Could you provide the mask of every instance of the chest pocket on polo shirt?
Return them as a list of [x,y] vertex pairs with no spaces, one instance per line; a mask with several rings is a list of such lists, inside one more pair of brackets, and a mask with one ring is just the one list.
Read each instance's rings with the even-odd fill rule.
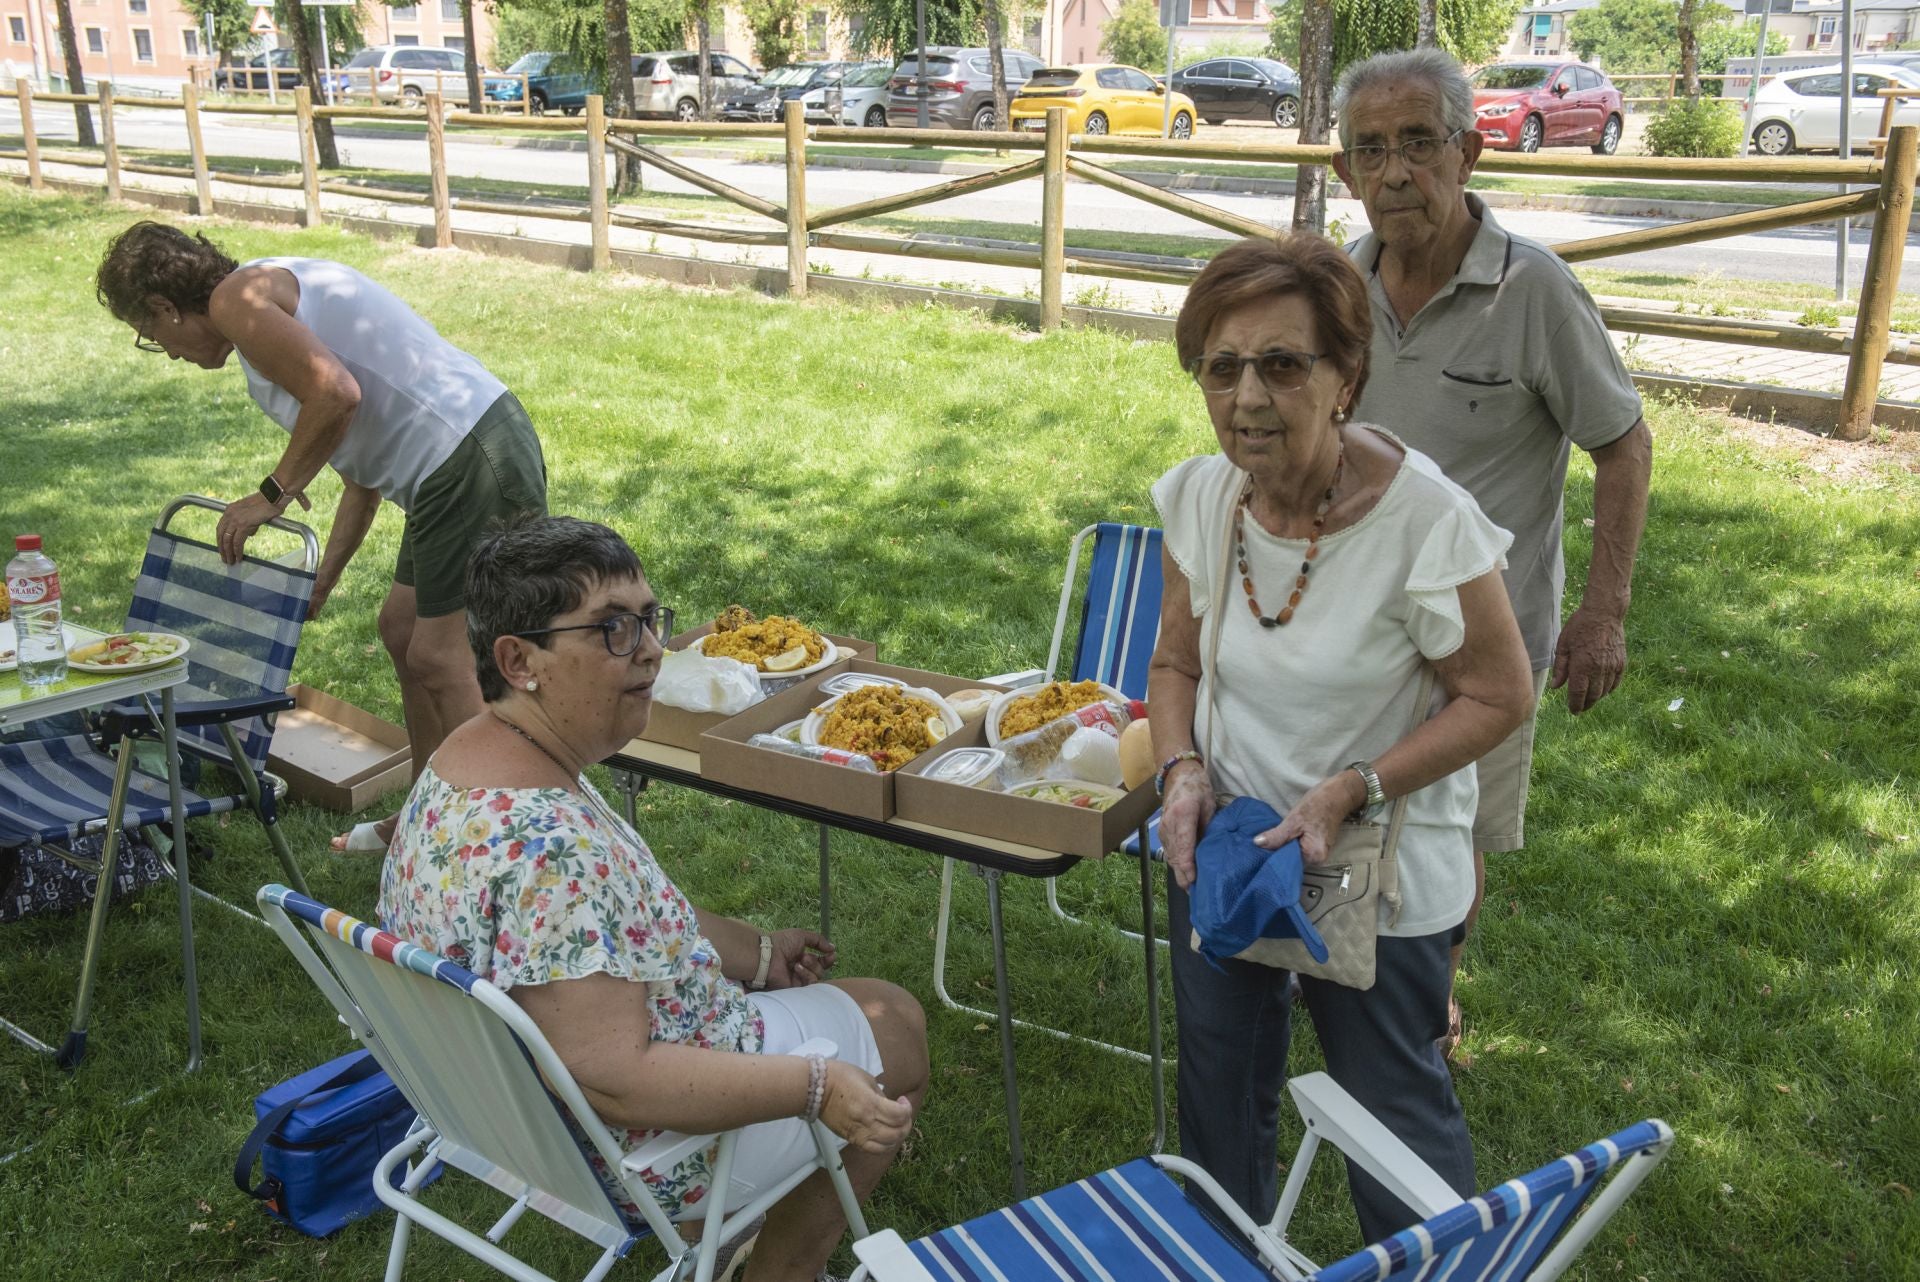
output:
[[1476,425],[1486,428],[1504,425],[1525,414],[1531,395],[1515,379],[1495,366],[1457,365],[1442,369],[1439,384],[1444,403],[1457,415],[1463,415]]

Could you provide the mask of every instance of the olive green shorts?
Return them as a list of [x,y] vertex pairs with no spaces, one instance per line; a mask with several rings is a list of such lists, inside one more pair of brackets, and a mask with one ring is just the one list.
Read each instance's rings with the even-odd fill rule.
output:
[[510,391],[495,401],[451,455],[421,483],[407,519],[394,573],[395,583],[415,588],[417,617],[440,617],[464,610],[464,575],[473,549],[487,535],[520,515],[546,513],[546,470],[538,438],[528,414]]

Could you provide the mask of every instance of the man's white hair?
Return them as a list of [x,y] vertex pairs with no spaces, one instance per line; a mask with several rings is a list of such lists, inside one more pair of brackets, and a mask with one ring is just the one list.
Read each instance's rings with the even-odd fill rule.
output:
[[1410,80],[1422,80],[1433,86],[1441,101],[1441,127],[1447,133],[1472,129],[1474,122],[1472,87],[1459,63],[1443,49],[1430,47],[1411,50],[1380,53],[1349,66],[1338,80],[1333,105],[1339,119],[1338,134],[1342,149],[1352,146],[1352,126],[1347,107],[1353,97],[1379,87],[1392,86]]

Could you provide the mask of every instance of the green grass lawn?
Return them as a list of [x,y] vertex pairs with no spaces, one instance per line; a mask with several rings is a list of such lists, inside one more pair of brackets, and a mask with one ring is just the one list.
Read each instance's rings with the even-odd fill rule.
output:
[[[1457,1075],[1485,1183],[1505,1179],[1646,1115],[1666,1118],[1680,1135],[1673,1156],[1569,1276],[1588,1279],[1911,1278],[1920,1247],[1916,1185],[1920,801],[1916,801],[1920,497],[1911,448],[1857,446],[1847,469],[1680,405],[1649,407],[1659,458],[1630,631],[1633,666],[1619,692],[1578,720],[1551,694],[1541,712],[1528,850],[1493,859],[1486,910],[1461,979],[1470,1061]],[[1147,485],[1176,460],[1214,448],[1199,399],[1165,346],[1084,330],[1037,336],[936,307],[885,309],[709,292],[408,248],[340,232],[214,224],[230,253],[332,256],[370,271],[496,371],[527,403],[547,445],[554,509],[610,522],[636,545],[662,598],[693,621],[735,600],[878,641],[883,659],[959,674],[1040,662],[1070,534],[1102,517],[1152,522]],[[350,1048],[328,1007],[269,932],[213,905],[196,908],[208,1045],[205,1072],[181,1077],[183,1009],[170,887],[117,908],[109,924],[89,1059],[72,1077],[0,1038],[0,1156],[0,1201],[0,1274],[23,1278],[370,1278],[381,1271],[390,1224],[368,1222],[316,1243],[268,1222],[228,1178],[257,1091]],[[116,623],[153,514],[174,494],[248,492],[285,443],[248,399],[237,368],[213,375],[143,354],[93,300],[90,278],[105,239],[137,215],[0,184],[0,405],[5,407],[4,530],[44,533],[77,621]],[[872,1204],[871,1222],[911,1235],[1002,1203],[1008,1187],[996,1037],[983,1020],[932,1012],[933,1088],[908,1150]],[[697,902],[772,926],[812,920],[816,837],[811,827],[661,786],[643,798],[645,834]],[[1042,1189],[1140,1153],[1150,1144],[1150,1097],[1142,1068],[1040,1035],[1018,1037],[1031,1180]],[[1144,1046],[1139,953],[1113,933],[1054,924],[1035,884],[1008,887],[1014,1002],[1024,1016]],[[835,925],[845,970],[901,981],[927,1002],[937,864],[868,840],[834,840]],[[373,626],[402,526],[388,510],[304,642],[294,676],[396,720],[399,701]],[[76,917],[0,930],[0,1014],[54,1041],[64,1022],[85,923]],[[353,913],[372,910],[378,866],[324,851],[344,817],[293,804],[284,820],[318,896]],[[195,822],[200,884],[243,904],[276,867],[254,822]],[[992,981],[981,885],[964,877],[950,989],[990,1006]],[[1342,1182],[1328,1164],[1309,1187],[1299,1242],[1325,1260],[1358,1245]],[[1124,922],[1138,903],[1134,868],[1117,859],[1075,871],[1061,891],[1075,909]],[[513,1244],[554,1275],[585,1271],[591,1253],[530,1217]],[[1591,471],[1576,464],[1569,493],[1569,577],[1585,567]],[[415,1278],[492,1276],[465,1256],[416,1234]],[[431,1195],[437,1206],[489,1221],[498,1204],[449,1180]],[[338,488],[320,483],[314,517],[324,528]],[[1321,1062],[1303,1028],[1295,1068]],[[614,1274],[649,1276],[652,1256]]]

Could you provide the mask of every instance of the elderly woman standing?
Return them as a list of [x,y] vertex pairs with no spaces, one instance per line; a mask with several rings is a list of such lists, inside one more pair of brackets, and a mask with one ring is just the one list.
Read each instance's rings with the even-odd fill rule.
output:
[[[1165,529],[1165,601],[1150,681],[1154,750],[1161,761],[1172,939],[1187,940],[1196,847],[1221,793],[1261,797],[1285,818],[1258,841],[1270,850],[1298,837],[1307,863],[1323,862],[1344,819],[1410,795],[1397,853],[1403,906],[1391,925],[1383,903],[1374,987],[1361,991],[1304,975],[1300,986],[1332,1075],[1464,1196],[1473,1192],[1473,1156],[1463,1114],[1434,1041],[1446,1031],[1450,944],[1472,901],[1473,762],[1521,722],[1532,694],[1525,654],[1500,576],[1509,539],[1427,458],[1382,430],[1348,421],[1367,378],[1371,320],[1365,285],[1344,253],[1320,237],[1297,233],[1272,242],[1248,239],[1219,254],[1193,284],[1175,330],[1179,358],[1198,383],[1221,451],[1176,465],[1152,489]],[[1287,972],[1234,960],[1218,971],[1185,947],[1174,948],[1181,1145],[1258,1221],[1275,1209],[1277,1120],[1290,1036]],[[1349,1182],[1367,1241],[1412,1223],[1413,1215],[1371,1178],[1350,1167]],[[1447,701],[1409,733],[1424,670],[1431,664]]]
[[[887,1169],[912,1123],[928,1074],[924,1016],[911,994],[883,980],[823,978],[835,959],[831,943],[809,930],[771,931],[696,908],[683,896],[639,835],[606,804],[581,773],[644,730],[671,612],[658,604],[628,544],[604,526],[567,518],[533,518],[490,538],[476,550],[467,578],[468,633],[487,709],[450,733],[420,776],[403,810],[383,872],[378,914],[388,931],[452,959],[507,991],[539,1025],[603,1119],[629,1129],[629,1148],[664,1130],[699,1133],[745,1127],[733,1167],[733,1206],[813,1159],[814,1147],[801,1117],[816,1116],[847,1142],[843,1163],[862,1198]],[[825,1173],[817,1173],[770,1210],[747,1273],[749,1281],[816,1278],[846,1226]],[[699,1219],[711,1172],[703,1154],[650,1176],[649,1183],[683,1217]],[[839,1055],[831,1061],[789,1053],[814,1036],[834,1041]]]

